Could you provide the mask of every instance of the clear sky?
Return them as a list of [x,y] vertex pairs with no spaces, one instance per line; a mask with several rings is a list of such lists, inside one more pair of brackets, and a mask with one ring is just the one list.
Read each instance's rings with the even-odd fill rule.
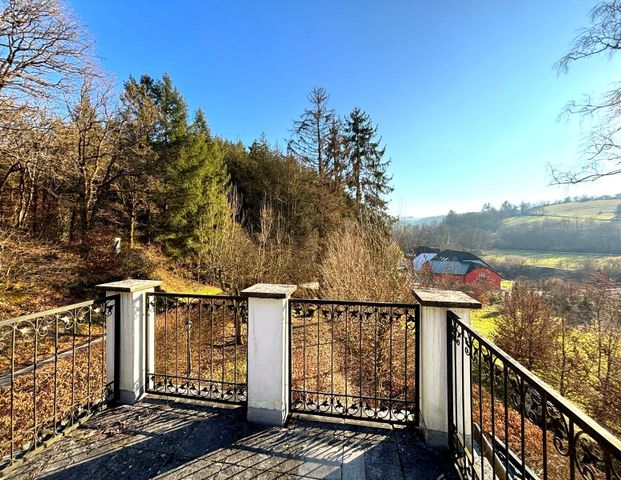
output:
[[551,187],[546,165],[572,165],[579,160],[581,142],[588,125],[577,120],[557,121],[565,102],[586,93],[602,92],[621,77],[621,59],[594,58],[574,65],[567,75],[557,75],[552,64],[562,56],[579,29],[586,26],[593,0],[522,0],[292,1],[73,0],[70,4],[92,34],[104,68],[121,82],[131,75],[169,73],[192,108],[203,107],[213,132],[248,144],[264,132],[272,142],[284,145],[293,121],[306,107],[305,96],[313,86],[324,86],[330,94],[332,106],[345,115],[356,105],[366,110],[379,125],[395,181],[391,205],[392,214],[419,216],[442,214],[452,208],[458,211],[478,210],[486,202],[547,200],[585,194],[621,193],[621,178],[577,187]]

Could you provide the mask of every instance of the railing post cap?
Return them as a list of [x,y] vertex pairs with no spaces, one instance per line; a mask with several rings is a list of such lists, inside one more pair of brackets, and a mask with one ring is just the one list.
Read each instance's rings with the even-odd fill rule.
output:
[[265,298],[282,299],[289,298],[294,293],[297,288],[297,285],[278,284],[271,284],[259,283],[245,289],[241,293],[241,295],[246,297]]
[[428,289],[418,288],[413,290],[413,295],[421,306],[430,307],[457,308],[481,309],[482,305],[479,301],[471,297],[462,291],[452,290]]
[[125,279],[121,281],[111,282],[97,285],[96,288],[107,291],[120,292],[128,292],[130,293],[143,291],[160,286],[162,282],[158,280]]

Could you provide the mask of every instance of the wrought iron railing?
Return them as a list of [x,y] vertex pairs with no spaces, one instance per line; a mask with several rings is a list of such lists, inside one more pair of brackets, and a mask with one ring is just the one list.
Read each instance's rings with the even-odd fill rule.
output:
[[109,349],[106,334],[106,318],[113,315],[118,319],[118,296],[111,296],[99,300],[89,301],[43,312],[0,321],[0,469],[4,468],[49,439],[103,406],[119,390],[114,388],[112,373],[107,374],[106,361]]
[[156,292],[147,294],[147,316],[154,316],[146,325],[154,325],[154,332],[149,332],[148,337],[152,335],[154,352],[147,351],[147,358],[153,353],[154,363],[147,372],[147,387],[149,391],[164,394],[196,397],[210,400],[237,403],[245,403],[247,395],[247,298],[235,296],[201,295]]
[[472,479],[567,479],[582,478],[590,480],[601,479],[621,479],[621,442],[532,373],[462,322],[454,313],[449,311],[447,321],[448,334],[449,395],[448,410],[451,447],[462,477]]
[[290,403],[292,411],[314,414],[340,416],[394,422],[418,422],[418,339],[419,306],[411,304],[322,300],[291,299],[289,303],[291,376]]

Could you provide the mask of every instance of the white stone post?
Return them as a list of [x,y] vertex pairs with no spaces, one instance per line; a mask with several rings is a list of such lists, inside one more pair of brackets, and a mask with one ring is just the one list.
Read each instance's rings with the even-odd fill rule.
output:
[[[419,390],[420,394],[420,425],[424,433],[427,443],[437,446],[449,446],[448,398],[449,392],[448,379],[449,341],[447,325],[447,314],[449,310],[456,314],[464,324],[470,325],[470,310],[481,308],[481,303],[462,292],[430,289],[415,289],[413,293],[421,307],[421,316],[419,324],[420,346]],[[463,356],[463,378],[462,373],[461,345],[454,362],[455,374],[453,379],[453,417],[457,424],[459,434],[467,438],[471,436],[470,387],[470,356]]]
[[[147,366],[153,371],[154,359],[153,349],[154,327],[153,315],[147,316],[146,293],[154,291],[155,287],[161,285],[160,281],[130,279],[98,285],[97,288],[105,291],[107,296],[120,294],[120,304],[114,307],[120,309],[120,332],[116,332],[114,311],[106,318],[107,346],[106,352],[107,360],[106,370],[109,381],[114,378],[115,364],[117,357],[120,363],[118,370],[119,378],[117,382],[120,391],[114,393],[120,403],[132,404],[137,402],[145,394]],[[115,338],[119,339],[120,345],[116,345]],[[151,323],[147,329],[147,320]],[[151,339],[147,340],[147,331]]]
[[290,372],[289,345],[289,326],[288,299],[296,289],[295,285],[256,284],[241,293],[248,298],[248,340],[247,419],[252,422],[264,424],[281,426],[285,424],[289,411],[289,378]]

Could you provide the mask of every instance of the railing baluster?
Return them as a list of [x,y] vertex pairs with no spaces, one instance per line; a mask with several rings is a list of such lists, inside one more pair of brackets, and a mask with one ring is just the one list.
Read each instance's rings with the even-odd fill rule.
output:
[[521,470],[522,478],[525,478],[526,474],[526,468],[525,451],[526,447],[525,422],[526,398],[526,388],[523,376],[520,380],[520,399],[521,403],[520,408],[521,434]]
[[[33,447],[36,448],[37,444],[37,377],[38,355],[38,338],[39,336],[38,331],[40,324],[40,320],[36,318],[35,322],[33,335],[34,333],[33,362],[33,388],[32,392],[33,404]],[[72,379],[73,377],[73,370],[72,372]]]
[[57,419],[58,390],[58,361],[59,337],[58,333],[59,323],[59,313],[54,316],[55,327],[54,332],[54,381],[53,404],[53,419],[54,431],[56,431]]
[[15,431],[14,427],[15,397],[15,354],[16,340],[17,324],[11,326],[11,360],[10,383],[10,462],[12,463],[15,457]]
[[191,301],[188,297],[186,307],[186,372],[187,376],[186,381],[186,395],[190,395],[190,388],[192,372],[191,345],[191,329],[192,325],[190,315],[191,310],[192,306]]
[[90,386],[91,378],[91,353],[92,331],[91,327],[92,325],[92,307],[89,307],[88,312],[88,336],[87,359],[87,377],[86,381],[87,385],[87,395],[86,400],[87,410],[91,411],[90,410],[91,400],[91,384]]
[[374,334],[374,391],[374,402],[375,417],[377,417],[377,412],[379,407],[378,396],[378,357],[379,353],[378,342],[378,331],[377,329],[378,325],[378,321],[379,309],[375,309]]
[[363,395],[362,372],[362,351],[363,347],[362,336],[362,325],[365,312],[363,307],[361,308],[360,315],[358,319],[359,327],[358,331],[359,339],[359,366],[358,364],[359,370],[359,413],[362,417],[363,401]]
[[168,307],[169,307],[167,299],[163,299],[164,303],[164,356],[164,375],[163,382],[165,387],[165,391],[169,390],[168,389],[169,378],[168,375]]
[[[334,409],[334,332],[335,316],[334,311],[335,305],[330,305],[331,313],[331,329],[330,360],[330,374],[331,378],[330,383],[330,403],[331,405],[330,412],[335,414]],[[291,307],[289,309],[291,312]],[[290,338],[290,343],[292,340]],[[293,368],[293,366],[290,367]]]
[[179,297],[175,301],[175,376],[174,389],[178,394],[179,388],[179,383],[178,385],[179,377],[179,337],[178,339],[179,333],[178,313],[179,307]]
[[495,361],[493,352],[490,352],[490,386],[491,394],[490,392],[491,402],[491,432],[492,454],[492,479],[496,478],[496,451],[495,444],[496,446],[495,417],[495,392],[494,388],[495,380]]
[[225,374],[226,344],[225,328],[226,326],[226,309],[224,304],[221,305],[222,315],[222,356],[221,379],[221,399],[224,399],[225,395]]
[[[484,432],[483,409],[482,380],[482,347],[480,342],[478,342],[478,372],[479,382],[478,386],[479,406],[479,417],[480,441],[480,445],[483,445]],[[482,457],[481,459],[481,479],[485,479],[484,470],[484,462]],[[483,455],[483,453],[480,454]]]
[[504,417],[504,433],[505,455],[505,472],[509,472],[509,455],[510,449],[508,424],[509,420],[508,413],[508,403],[507,399],[508,395],[508,390],[507,386],[508,378],[507,365],[503,361],[504,399],[503,397]]
[[542,402],[542,444],[543,466],[543,480],[547,480],[548,476],[547,446],[547,396],[545,391],[540,391],[541,398]]
[[[317,346],[316,351],[317,349],[316,370],[316,389],[319,393],[322,390],[320,386],[320,333],[321,313],[318,307],[315,311],[317,322]],[[317,401],[318,409],[320,408],[321,400],[318,393]]]
[[72,364],[71,387],[71,424],[75,423],[76,404],[75,400],[76,366],[76,349],[77,323],[77,318],[78,312],[75,312],[72,321]]

